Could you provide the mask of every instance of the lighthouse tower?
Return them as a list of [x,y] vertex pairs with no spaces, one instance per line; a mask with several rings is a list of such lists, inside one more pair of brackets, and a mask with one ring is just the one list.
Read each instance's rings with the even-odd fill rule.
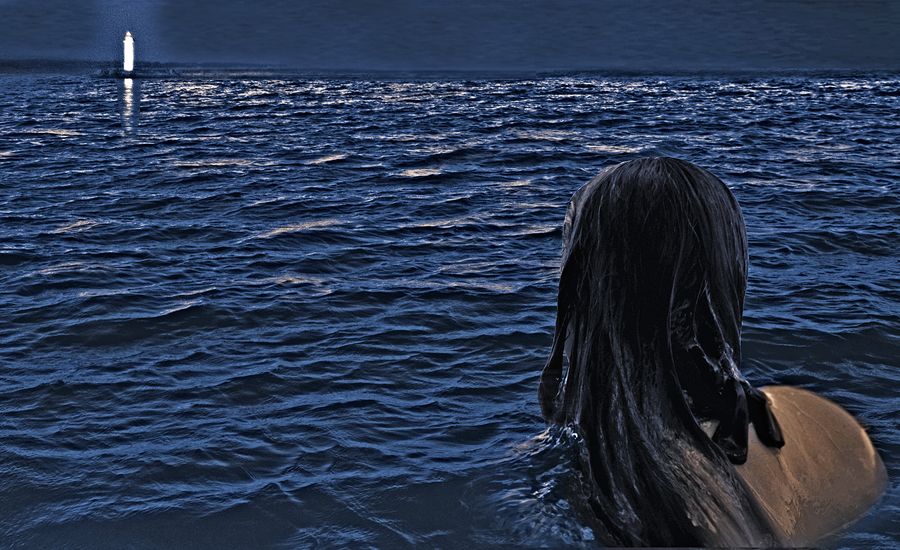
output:
[[126,76],[131,76],[134,70],[134,40],[130,31],[127,31],[123,41],[123,71]]

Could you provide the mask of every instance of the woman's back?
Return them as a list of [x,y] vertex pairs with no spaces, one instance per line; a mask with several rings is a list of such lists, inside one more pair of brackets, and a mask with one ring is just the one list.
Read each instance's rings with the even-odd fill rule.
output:
[[763,389],[780,424],[785,441],[784,447],[777,449],[764,446],[751,431],[747,463],[734,467],[774,523],[783,532],[785,540],[793,545],[809,545],[842,528],[866,512],[884,492],[887,480],[885,467],[865,431],[849,413],[834,403],[809,391],[787,386],[774,386]]

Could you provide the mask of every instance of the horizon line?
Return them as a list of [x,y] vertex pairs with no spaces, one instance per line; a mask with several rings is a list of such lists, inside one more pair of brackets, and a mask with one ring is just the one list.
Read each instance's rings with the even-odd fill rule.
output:
[[[346,75],[377,74],[383,75],[396,74],[484,74],[535,75],[550,76],[557,75],[590,74],[661,76],[702,75],[802,75],[806,76],[818,74],[900,74],[900,66],[863,68],[835,67],[810,68],[806,67],[755,67],[751,66],[739,68],[716,66],[676,67],[649,67],[631,68],[618,65],[587,67],[509,68],[487,67],[419,67],[415,68],[385,67],[368,68],[356,67],[308,67],[292,66],[288,64],[214,61],[170,61],[144,60],[136,64],[136,73],[143,66],[149,69],[183,69],[220,71],[257,70],[300,74],[304,73]],[[121,59],[105,60],[49,58],[0,58],[0,72],[9,69],[56,72],[64,72],[89,68],[100,69],[119,67]]]

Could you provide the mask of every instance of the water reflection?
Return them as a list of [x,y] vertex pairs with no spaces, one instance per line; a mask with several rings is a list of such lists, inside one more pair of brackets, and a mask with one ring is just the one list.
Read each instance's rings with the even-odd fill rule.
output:
[[137,125],[139,117],[140,107],[140,81],[130,78],[124,78],[120,89],[122,126],[126,133],[132,132]]

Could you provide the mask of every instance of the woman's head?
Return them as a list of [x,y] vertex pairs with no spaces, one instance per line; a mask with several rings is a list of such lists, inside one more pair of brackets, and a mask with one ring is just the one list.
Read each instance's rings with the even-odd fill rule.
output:
[[[740,207],[722,180],[689,162],[670,158],[644,158],[609,167],[577,192],[570,203],[564,226],[564,243],[554,344],[541,380],[540,396],[543,413],[549,421],[575,426],[584,435],[593,490],[591,502],[614,543],[703,543],[705,533],[723,528],[746,534],[767,531],[764,519],[755,518],[756,529],[722,518],[724,505],[754,511],[726,458],[741,463],[746,455],[747,400],[739,374],[741,317],[747,274],[747,242]],[[714,444],[702,431],[697,421],[702,417],[720,421]],[[693,479],[678,461],[694,461],[697,469],[719,479],[714,481]],[[704,501],[702,495],[712,490],[718,495]]]
[[[644,158],[609,167],[577,192],[570,203],[565,222],[563,262],[558,316],[566,325],[556,332],[558,360],[564,347],[570,349],[570,369],[579,367],[576,360],[598,344],[592,340],[601,335],[618,342],[629,342],[629,365],[639,365],[642,359],[656,360],[670,352],[680,383],[701,415],[711,406],[704,392],[711,383],[724,384],[728,377],[736,377],[740,356],[740,329],[747,270],[747,246],[743,219],[737,202],[722,180],[692,164],[672,158]],[[575,410],[556,411],[567,404],[545,401],[547,416],[578,414]],[[567,376],[565,392],[579,391],[577,376]]]

